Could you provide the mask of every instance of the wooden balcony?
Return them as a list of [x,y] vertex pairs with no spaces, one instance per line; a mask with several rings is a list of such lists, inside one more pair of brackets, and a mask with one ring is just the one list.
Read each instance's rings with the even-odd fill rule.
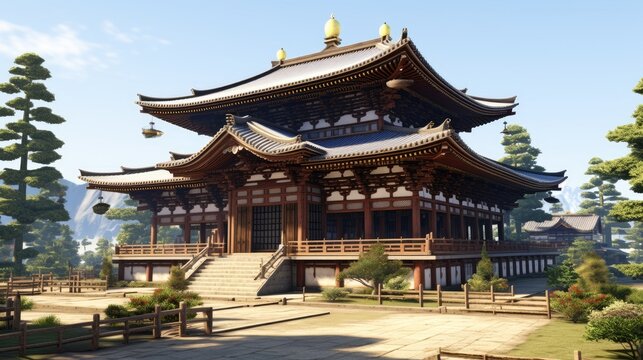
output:
[[[395,238],[391,239],[320,240],[310,240],[299,242],[291,242],[288,247],[288,254],[293,256],[300,255],[355,255],[367,251],[375,244],[383,245],[387,254],[395,256],[408,255],[441,255],[464,254],[480,254],[484,242],[480,241],[453,239],[411,238]],[[491,241],[486,244],[488,253],[507,252],[528,252],[532,250],[556,251],[558,248],[557,244],[529,242],[514,242],[510,241],[502,242]]]

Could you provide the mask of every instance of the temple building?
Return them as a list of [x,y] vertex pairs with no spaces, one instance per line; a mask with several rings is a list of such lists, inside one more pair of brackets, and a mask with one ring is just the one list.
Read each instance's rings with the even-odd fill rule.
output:
[[[399,41],[391,40],[387,24],[383,24],[376,39],[345,46],[340,45],[339,24],[333,17],[326,23],[324,47],[320,52],[289,59],[282,48],[269,70],[235,83],[174,98],[158,98],[140,95],[137,103],[145,114],[212,138],[196,154],[172,154],[170,159],[146,168],[126,168],[114,173],[80,172],[89,189],[123,193],[138,201],[138,208],[153,212],[150,245],[119,245],[112,260],[119,265],[119,279],[163,280],[171,264],[182,264],[192,275],[192,289],[217,294],[241,293],[254,295],[309,286],[353,285],[338,283],[335,275],[376,242],[384,246],[391,259],[399,259],[410,268],[413,287],[434,288],[437,284],[458,286],[472,275],[484,242],[498,274],[506,277],[543,271],[558,253],[546,243],[514,242],[504,238],[503,217],[526,194],[559,189],[565,173],[542,173],[520,170],[477,154],[464,143],[459,134],[514,114],[515,97],[496,99],[474,96],[449,84],[428,64],[404,30]],[[181,243],[157,244],[158,226],[178,226],[184,230]],[[231,286],[221,278],[230,277],[230,269],[239,269]]]
[[585,215],[577,214],[561,214],[559,215],[553,215],[551,220],[541,222],[531,221],[526,222],[523,226],[523,230],[528,233],[531,240],[544,241],[555,243],[571,244],[576,239],[581,238],[598,242],[603,242],[603,231],[601,219],[598,215],[589,214]]

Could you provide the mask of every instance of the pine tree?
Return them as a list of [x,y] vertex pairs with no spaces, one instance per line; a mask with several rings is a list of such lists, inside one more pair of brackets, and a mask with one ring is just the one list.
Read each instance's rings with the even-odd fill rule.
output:
[[[35,273],[39,271],[46,272],[52,272],[62,276],[67,273],[69,265],[76,267],[80,262],[80,256],[78,255],[79,243],[73,239],[73,233],[69,226],[51,222],[45,224],[49,225],[53,224],[58,226],[49,226],[45,228],[44,236],[38,237],[38,241],[34,242],[34,246],[28,249],[38,249],[38,254],[34,258],[26,260],[26,268],[28,272]],[[39,235],[42,232],[38,231]]]
[[[523,170],[536,171],[544,171],[543,167],[537,165],[536,160],[541,151],[531,145],[531,139],[529,134],[525,128],[519,125],[511,124],[507,126],[507,131],[503,137],[502,144],[507,155],[499,160],[500,162]],[[525,222],[530,221],[543,221],[551,219],[551,215],[546,212],[542,209],[543,205],[542,200],[549,195],[546,193],[537,193],[533,194],[528,194],[518,201],[518,206],[510,212],[510,217],[513,222],[517,239],[522,239],[522,227]]]
[[[607,133],[607,140],[614,142],[625,142],[630,150],[629,154],[623,157],[603,162],[589,168],[592,172],[614,180],[628,180],[633,191],[639,193],[643,193],[643,104],[640,104],[632,116],[635,120],[634,123],[619,126]],[[611,210],[609,214],[619,221],[643,221],[643,200],[626,200],[618,202]],[[643,95],[643,77],[633,90],[636,93]]]
[[562,203],[560,202],[556,203],[555,203],[550,206],[549,211],[552,214],[559,214],[564,213],[565,210]]
[[[122,224],[119,232],[116,238],[118,244],[150,244],[150,230],[152,213],[149,211],[136,211],[136,200],[125,200],[127,207],[121,208],[112,208],[106,213],[106,217],[111,220],[119,220],[127,222]],[[158,243],[172,243],[176,237],[181,234],[180,230],[174,227],[163,226],[159,228],[157,239]]]
[[588,175],[593,175],[588,182],[581,185],[581,196],[584,200],[580,204],[579,214],[594,214],[600,217],[603,228],[603,242],[609,245],[612,243],[612,232],[614,228],[629,228],[629,224],[625,222],[620,222],[608,215],[613,206],[619,201],[627,200],[616,188],[614,184],[615,180],[595,173],[591,170],[593,166],[600,165],[604,161],[596,157],[589,161],[590,167],[586,173]]
[[643,263],[643,222],[636,222],[628,231],[625,239],[630,241],[629,246],[632,250],[629,255],[630,260],[635,263]]
[[[30,227],[36,220],[55,221],[65,221],[69,219],[63,200],[65,189],[59,182],[62,177],[61,173],[52,166],[44,166],[30,169],[29,163],[48,165],[62,157],[55,151],[64,144],[51,131],[38,129],[33,123],[59,124],[65,122],[63,118],[54,114],[48,107],[33,107],[36,100],[51,102],[56,99],[41,81],[50,78],[50,72],[41,64],[45,61],[36,54],[28,53],[16,57],[14,66],[8,72],[13,75],[7,83],[0,83],[0,92],[19,95],[5,103],[8,107],[0,106],[0,117],[14,116],[17,112],[22,114],[16,121],[7,123],[5,128],[0,130],[0,141],[14,141],[9,145],[0,148],[0,160],[9,161],[18,161],[19,169],[7,168],[0,173],[0,179],[5,184],[0,187],[0,214],[11,217],[13,221],[9,224],[0,226],[0,238],[14,243],[14,265],[17,273],[22,273],[23,268],[22,262],[26,254],[23,249],[26,235]],[[41,190],[37,195],[27,196],[27,187]]]

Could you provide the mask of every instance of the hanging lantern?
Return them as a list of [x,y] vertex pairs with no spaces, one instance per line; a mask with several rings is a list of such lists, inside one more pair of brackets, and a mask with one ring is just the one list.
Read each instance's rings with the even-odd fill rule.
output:
[[110,206],[109,204],[103,202],[103,200],[102,191],[101,191],[98,198],[99,202],[92,207],[94,213],[99,215],[103,215],[104,214],[109,210]]
[[163,135],[163,132],[154,128],[154,122],[150,122],[150,127],[148,128],[144,128],[142,129],[142,133],[145,138],[152,138],[159,137]]
[[507,123],[505,120],[503,123],[504,125],[504,129],[499,133],[506,135],[508,135],[512,133],[507,129]]

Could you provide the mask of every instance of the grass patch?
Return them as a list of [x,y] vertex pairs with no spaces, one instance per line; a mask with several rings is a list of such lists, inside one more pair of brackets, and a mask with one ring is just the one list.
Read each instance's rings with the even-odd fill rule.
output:
[[30,325],[33,327],[40,328],[52,327],[61,326],[61,322],[57,315],[49,314],[51,315],[46,315],[38,318],[32,321]]
[[541,327],[530,334],[525,342],[508,352],[509,355],[531,357],[541,357],[561,359],[572,359],[574,350],[580,350],[583,358],[596,359],[627,359],[619,344],[603,341],[597,342],[585,340],[583,336],[585,324],[575,323],[570,322],[559,319],[554,319],[546,325]]

